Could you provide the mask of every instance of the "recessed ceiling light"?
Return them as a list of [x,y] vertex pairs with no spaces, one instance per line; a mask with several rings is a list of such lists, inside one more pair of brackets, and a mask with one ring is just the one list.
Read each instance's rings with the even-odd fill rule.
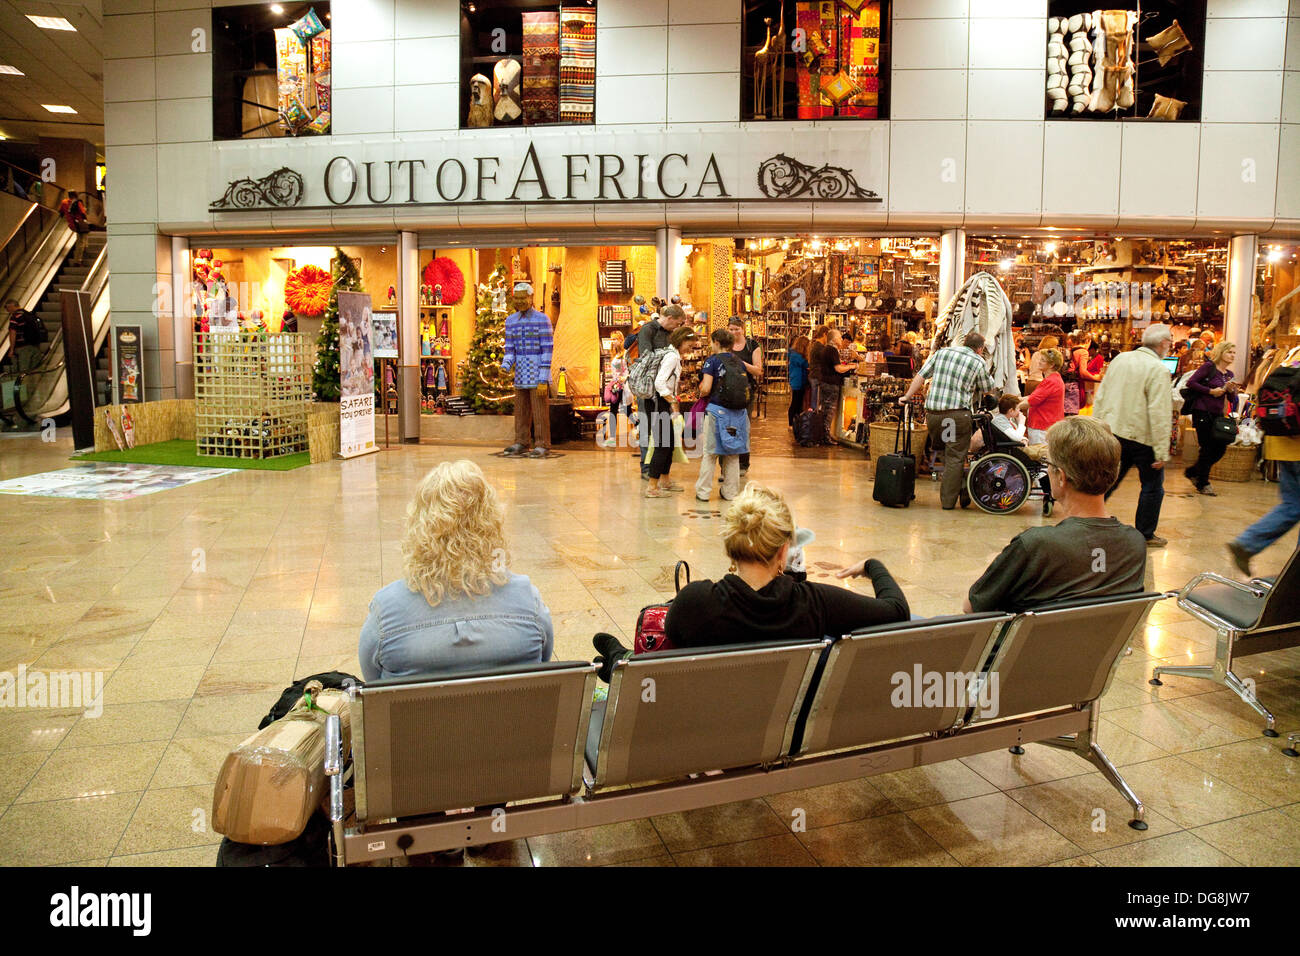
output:
[[73,108],[66,105],[60,105],[42,104],[43,108],[52,113],[75,114],[78,112]]
[[21,76],[25,75],[22,71],[15,67],[10,65],[0,64],[0,74],[13,75]]
[[271,12],[277,15],[281,15],[284,11],[282,6],[277,3],[272,3],[270,7]]
[[26,15],[29,20],[41,29],[68,31],[76,32],[76,28],[66,19],[61,17],[51,17],[30,15]]

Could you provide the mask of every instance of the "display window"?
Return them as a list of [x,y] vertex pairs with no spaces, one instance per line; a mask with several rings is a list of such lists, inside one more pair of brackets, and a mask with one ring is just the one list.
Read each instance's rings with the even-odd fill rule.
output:
[[1252,312],[1251,347],[1248,369],[1253,370],[1276,348],[1287,352],[1300,344],[1300,245],[1288,243],[1261,243],[1257,257],[1256,286]]
[[1074,0],[1050,0],[1047,30],[1046,117],[1050,119],[1117,119],[1136,118],[1155,121],[1196,121],[1200,120],[1206,12],[1206,0],[1146,0],[1127,8],[1099,10],[1084,7]]
[[1136,346],[1146,325],[1157,322],[1170,325],[1176,343],[1206,331],[1222,336],[1228,246],[1226,240],[1160,239],[1136,237],[1070,238],[968,236],[966,252],[966,276],[986,271],[1000,282],[1014,309],[1016,326],[1023,329],[1031,349],[1046,334],[1061,338],[1071,333],[1088,333],[1107,357]]
[[331,15],[329,2],[218,7],[213,10],[213,135],[217,140],[330,134],[331,128]]
[[819,2],[760,0],[743,4],[742,37],[742,120],[884,119],[889,117],[888,100],[890,3],[886,0],[823,0]]
[[565,5],[527,0],[478,0],[461,4],[461,128],[593,124],[595,118],[596,4],[590,1]]

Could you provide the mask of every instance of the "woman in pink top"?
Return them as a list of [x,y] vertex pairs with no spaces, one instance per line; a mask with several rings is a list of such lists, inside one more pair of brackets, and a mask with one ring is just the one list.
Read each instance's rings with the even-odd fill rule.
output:
[[1027,436],[1031,445],[1046,442],[1046,431],[1055,423],[1064,419],[1064,382],[1060,374],[1064,361],[1060,351],[1052,349],[1043,351],[1045,374],[1041,382],[1021,405],[1022,410],[1026,410]]

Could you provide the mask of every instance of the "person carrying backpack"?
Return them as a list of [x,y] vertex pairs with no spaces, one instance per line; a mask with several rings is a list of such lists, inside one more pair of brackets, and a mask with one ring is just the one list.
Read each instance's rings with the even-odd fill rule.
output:
[[733,350],[735,338],[729,329],[717,329],[711,335],[711,354],[702,367],[699,395],[710,399],[706,409],[703,449],[698,480],[695,487],[697,500],[708,502],[711,496],[715,463],[720,461],[722,469],[721,498],[732,501],[739,493],[741,456],[749,451],[749,382],[743,362]]
[[[662,354],[656,359],[653,354],[669,349],[669,337],[671,332],[686,322],[685,312],[678,306],[670,305],[664,309],[662,315],[654,317],[642,324],[636,333],[635,343],[625,346],[630,354],[634,348],[637,359],[629,366],[628,377],[629,387],[637,400],[637,424],[639,455],[642,480],[649,480],[649,468],[644,459],[644,449],[649,446],[651,407],[654,397],[653,382]],[[649,389],[643,386],[639,390],[637,383],[646,381],[647,368],[639,368],[646,363],[653,365],[654,371],[649,371]]]
[[34,368],[41,360],[41,345],[47,340],[47,330],[39,317],[28,311],[21,308],[17,300],[7,300],[4,305],[9,315],[9,334],[14,371],[20,373]]
[[84,204],[75,191],[69,191],[68,196],[61,202],[58,212],[66,220],[69,229],[76,237],[72,253],[72,257],[78,265],[85,265],[86,236],[90,230],[86,208]]

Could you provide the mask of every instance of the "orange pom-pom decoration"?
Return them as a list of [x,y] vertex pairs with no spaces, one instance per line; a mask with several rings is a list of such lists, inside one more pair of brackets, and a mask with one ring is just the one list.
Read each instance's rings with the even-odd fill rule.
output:
[[285,291],[285,304],[299,315],[312,316],[322,315],[328,305],[333,280],[330,273],[316,266],[308,264],[290,273],[286,278]]

